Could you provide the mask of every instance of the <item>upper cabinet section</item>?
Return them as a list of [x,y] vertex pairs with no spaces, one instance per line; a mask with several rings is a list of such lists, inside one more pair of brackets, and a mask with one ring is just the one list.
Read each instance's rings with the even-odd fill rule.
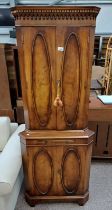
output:
[[100,8],[94,7],[64,7],[60,6],[52,7],[36,7],[28,6],[26,7],[15,7],[12,12],[15,17],[19,57],[22,85],[25,119],[26,125],[28,129],[49,129],[53,130],[78,129],[83,129],[87,127],[88,119],[88,110],[89,96],[93,49],[94,45],[94,34],[96,18]]
[[96,18],[99,12],[100,8],[96,7],[83,7],[67,6],[61,7],[63,6],[51,6],[47,7],[43,6],[19,6],[12,9],[12,14],[14,15],[16,22],[16,26],[36,26],[40,25],[44,26],[47,25],[51,26],[55,25],[73,25],[78,26],[80,22],[80,26],[95,26],[96,20]]

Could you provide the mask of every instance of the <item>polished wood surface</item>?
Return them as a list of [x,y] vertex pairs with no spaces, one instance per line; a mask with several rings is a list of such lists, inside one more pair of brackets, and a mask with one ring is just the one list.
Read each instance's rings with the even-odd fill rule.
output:
[[[96,16],[99,10],[98,8],[94,7],[80,8],[82,7],[68,7],[67,9],[64,7],[18,7],[13,11],[16,21],[16,25],[18,46],[21,69],[22,86],[26,125],[28,129],[56,129],[60,130],[65,129],[83,129],[87,127],[88,119],[88,107],[91,71],[94,40],[94,29]],[[62,105],[61,107],[57,102],[58,106],[54,106],[55,100],[57,100],[57,95]]]
[[108,122],[112,122],[112,113],[111,115],[112,111],[112,105],[110,104],[111,105],[106,105],[101,102],[97,97],[90,97],[89,110],[89,121],[100,121],[98,122],[102,121],[102,122],[104,121]]
[[96,17],[99,11],[98,7],[56,7],[52,6],[46,7],[35,7],[31,6],[23,7],[20,6],[11,10],[15,18],[21,75],[25,122],[26,126],[26,131],[20,134],[25,178],[26,194],[26,201],[32,206],[41,201],[72,201],[77,202],[82,206],[88,199],[89,194],[88,192],[92,145],[93,137],[93,133],[87,129],[88,119],[88,113],[91,72],[94,42],[94,34]]
[[[42,200],[67,201],[76,201],[82,205],[82,198],[84,199],[83,202],[87,200],[83,198],[88,196],[89,177],[90,169],[91,157],[93,137],[93,132],[87,129],[88,130],[70,131],[36,131],[32,131],[26,130],[20,134],[21,138],[22,152],[24,167],[25,171],[26,191],[26,196],[28,201],[31,205],[38,202]],[[67,194],[68,196],[67,200],[66,198]]]

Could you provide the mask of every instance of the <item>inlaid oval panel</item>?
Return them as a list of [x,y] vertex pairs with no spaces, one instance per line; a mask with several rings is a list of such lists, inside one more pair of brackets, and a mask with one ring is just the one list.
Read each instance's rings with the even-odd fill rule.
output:
[[64,190],[67,194],[72,194],[77,192],[80,180],[80,173],[81,175],[80,169],[81,165],[80,167],[80,158],[77,151],[73,149],[68,149],[63,158],[62,165],[62,183]]
[[35,38],[33,42],[32,53],[32,86],[33,96],[34,108],[36,116],[41,126],[46,126],[48,122],[50,116],[51,104],[51,95],[52,91],[51,84],[51,73],[50,60],[48,48],[47,43],[43,34],[39,33],[38,33]]
[[62,95],[63,101],[64,107],[63,105],[64,110],[64,114],[66,125],[71,127],[72,126],[74,125],[74,122],[77,116],[79,99],[80,89],[80,57],[79,53],[80,53],[78,40],[75,34],[76,33],[71,33],[68,38],[65,44],[64,63],[63,61],[62,80],[63,81],[62,88]]
[[33,167],[33,171],[34,179],[35,186],[39,193],[43,195],[48,193],[52,185],[53,179],[53,165],[52,160],[50,156],[46,150],[40,150],[34,157]]

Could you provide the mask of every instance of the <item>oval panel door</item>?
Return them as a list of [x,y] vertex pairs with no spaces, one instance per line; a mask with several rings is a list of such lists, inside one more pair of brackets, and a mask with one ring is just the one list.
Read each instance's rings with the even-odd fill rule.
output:
[[74,125],[76,117],[77,117],[80,93],[80,54],[79,54],[80,52],[78,39],[75,33],[70,33],[65,44],[65,49],[63,66],[62,73],[62,94],[63,102],[64,106],[63,107],[65,122],[67,127],[74,128]]
[[47,124],[48,123],[51,111],[51,97],[52,93],[51,82],[51,73],[50,58],[47,43],[45,38],[43,34],[38,32],[33,42],[32,51],[32,83],[33,99],[34,111],[35,109],[35,114],[40,125],[40,126],[45,127]]
[[33,170],[34,180],[35,186],[38,192],[43,195],[47,194],[50,190],[53,182],[53,167],[52,160],[50,156],[46,150],[40,150],[39,152],[35,154],[34,159],[33,166]]
[[80,158],[77,151],[74,149],[68,149],[65,154],[63,158],[62,165],[62,183],[64,190],[67,194],[75,194],[77,192],[80,181],[80,173],[81,175],[80,170]]

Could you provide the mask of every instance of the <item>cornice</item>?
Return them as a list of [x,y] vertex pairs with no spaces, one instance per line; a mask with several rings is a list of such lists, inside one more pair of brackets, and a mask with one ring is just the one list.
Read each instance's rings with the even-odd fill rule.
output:
[[63,20],[78,20],[91,19],[95,20],[98,14],[100,9],[97,7],[76,7],[72,6],[66,7],[58,6],[54,7],[48,6],[50,7],[33,7],[28,6],[26,7],[16,7],[12,9],[12,13],[15,18],[15,20],[22,20],[20,19],[27,20]]

